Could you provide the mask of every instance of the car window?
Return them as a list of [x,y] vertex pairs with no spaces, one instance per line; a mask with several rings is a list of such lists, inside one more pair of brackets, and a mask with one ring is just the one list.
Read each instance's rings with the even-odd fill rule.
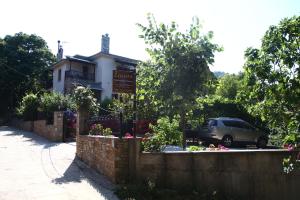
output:
[[209,124],[208,122],[209,127],[213,127],[217,126],[217,120],[209,120]]
[[230,127],[240,128],[244,128],[244,123],[240,121],[228,120],[224,120],[222,121],[225,126]]
[[249,124],[244,122],[243,125],[245,129],[253,130],[255,128],[253,127]]

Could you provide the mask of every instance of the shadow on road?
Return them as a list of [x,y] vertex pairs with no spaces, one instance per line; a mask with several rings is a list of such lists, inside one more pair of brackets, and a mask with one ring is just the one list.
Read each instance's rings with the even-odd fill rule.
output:
[[58,184],[63,184],[71,182],[80,182],[83,180],[85,180],[94,188],[100,193],[103,194],[103,189],[110,190],[114,190],[115,186],[105,177],[94,170],[90,168],[77,157],[76,156],[70,165],[64,173],[62,177],[52,180],[53,183]]
[[[74,155],[74,158],[71,163],[61,177],[53,179],[51,183],[58,184],[65,184],[73,182],[78,183],[82,182],[84,180],[106,199],[111,200],[118,200],[118,198],[110,191],[114,191],[115,185],[111,183],[108,179],[94,170],[90,168],[84,163],[81,161]],[[50,148],[63,144],[62,143],[52,142],[32,132],[24,131],[19,130],[11,127],[5,126],[0,126],[0,130],[2,136],[18,136],[22,137],[22,141],[30,143],[34,145],[41,146],[45,150],[50,150]],[[76,144],[71,143],[69,144],[72,148],[76,148]]]
[[5,136],[21,136],[24,138],[24,142],[30,142],[34,144],[32,145],[36,145],[41,146],[45,149],[55,146],[59,145],[61,143],[53,142],[52,142],[32,132],[24,131],[10,127],[6,126],[1,126],[0,129],[0,131],[9,131],[9,133],[5,134],[2,135]]

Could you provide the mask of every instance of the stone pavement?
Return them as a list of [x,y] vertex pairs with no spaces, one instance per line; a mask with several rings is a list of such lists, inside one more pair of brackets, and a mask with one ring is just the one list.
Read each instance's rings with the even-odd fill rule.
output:
[[53,143],[33,133],[19,130],[9,127],[2,126],[0,129],[0,200],[52,200],[86,200],[90,199],[95,200],[101,200],[105,199],[112,200],[119,200],[113,193],[114,185],[109,182],[106,178],[89,168],[79,160],[75,158],[75,143]]

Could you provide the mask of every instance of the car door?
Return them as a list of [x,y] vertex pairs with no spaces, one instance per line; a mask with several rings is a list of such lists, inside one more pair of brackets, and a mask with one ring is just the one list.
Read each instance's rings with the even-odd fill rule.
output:
[[238,141],[240,142],[247,141],[248,130],[244,128],[246,127],[245,126],[243,122],[244,121],[236,120],[224,120],[223,123],[225,126],[230,127],[230,134],[232,137],[234,141]]
[[256,137],[255,128],[251,126],[251,125],[246,122],[242,122],[243,129],[242,140],[242,141],[249,142],[254,142]]
[[237,123],[235,122],[237,121],[231,120],[224,120],[222,121],[224,125],[224,135],[228,135],[232,136],[233,140],[236,141],[240,141],[241,137],[240,139],[240,133],[241,131]]

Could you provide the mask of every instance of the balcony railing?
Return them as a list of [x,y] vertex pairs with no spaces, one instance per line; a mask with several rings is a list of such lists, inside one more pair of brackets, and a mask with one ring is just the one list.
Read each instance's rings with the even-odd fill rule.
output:
[[84,73],[77,71],[73,70],[69,70],[65,72],[65,76],[66,78],[79,79],[84,80],[95,81],[95,74],[93,73]]

